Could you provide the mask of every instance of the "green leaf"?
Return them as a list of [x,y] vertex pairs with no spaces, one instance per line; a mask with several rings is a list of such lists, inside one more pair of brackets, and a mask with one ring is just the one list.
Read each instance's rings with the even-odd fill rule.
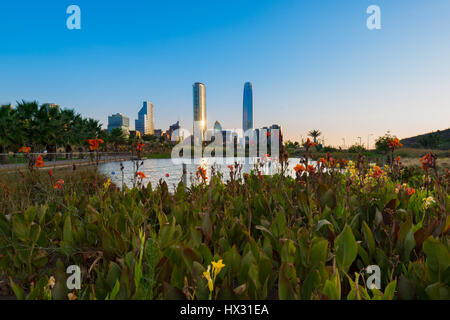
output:
[[65,243],[70,246],[73,245],[73,241],[72,226],[70,216],[68,215],[65,220],[63,228],[63,237],[64,243]]
[[310,267],[312,268],[319,264],[321,262],[325,263],[326,262],[328,247],[328,241],[323,239],[320,239],[314,243],[311,248],[310,259]]
[[369,251],[370,256],[374,257],[373,256],[375,252],[375,241],[371,230],[365,221],[363,221],[362,224],[362,230],[366,241],[367,247]]
[[433,300],[447,300],[450,298],[449,295],[449,287],[441,282],[437,282],[425,288],[425,291],[429,297]]
[[12,219],[13,232],[17,237],[20,241],[27,242],[29,239],[30,231],[30,227],[26,224],[22,217],[18,216],[14,216]]
[[423,244],[423,249],[427,257],[426,263],[432,274],[433,281],[438,281],[441,279],[441,275],[445,272],[450,265],[450,254],[448,248],[439,241],[430,236]]
[[118,280],[117,279],[114,287],[110,294],[110,300],[114,300],[120,289],[120,284]]
[[336,238],[335,245],[336,256],[337,262],[344,272],[347,273],[351,265],[356,258],[357,254],[357,244],[355,238],[351,229],[347,224],[344,229],[340,235]]
[[24,290],[13,281],[11,277],[10,280],[10,284],[12,289],[18,300],[25,300],[25,295]]
[[390,282],[386,288],[385,289],[382,300],[392,300],[394,297],[397,284],[397,282],[395,279],[394,281]]

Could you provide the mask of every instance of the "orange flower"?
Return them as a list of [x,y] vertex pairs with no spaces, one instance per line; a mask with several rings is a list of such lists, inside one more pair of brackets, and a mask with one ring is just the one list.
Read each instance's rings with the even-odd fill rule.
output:
[[29,154],[29,153],[31,150],[31,148],[30,147],[26,147],[24,146],[20,148],[18,152],[20,153],[24,153]]
[[48,173],[50,177],[53,177],[53,171],[51,170],[50,169]]
[[62,189],[64,185],[64,180],[61,179],[57,181],[54,187],[54,189]]
[[308,138],[306,142],[306,151],[308,151],[310,147],[317,146],[318,146],[318,144],[314,142],[313,142]]
[[316,170],[314,166],[310,165],[307,166],[307,171],[310,173],[315,173]]
[[390,149],[394,150],[395,149],[403,146],[402,142],[401,144],[399,140],[399,139],[395,137],[395,138],[392,139],[388,139],[388,142],[387,142]]
[[297,164],[294,168],[294,169],[298,174],[303,172],[305,171],[305,167],[303,165]]
[[245,173],[244,176],[245,179],[249,179],[250,177],[251,176],[247,173]]
[[235,170],[234,169],[233,165],[228,165],[229,170],[231,171]]
[[141,172],[137,172],[137,177],[138,175],[140,179],[142,179],[146,178],[146,177],[145,173]]
[[433,158],[430,152],[429,153],[424,156],[425,157],[420,158],[420,162],[422,163],[422,169],[427,172],[428,172],[429,168],[433,167]]
[[142,152],[143,150],[144,145],[145,147],[145,143],[137,143],[137,144],[136,148],[138,152]]
[[318,162],[320,163],[318,164],[321,164],[326,165],[327,164],[327,160],[324,158],[320,158]]
[[406,188],[406,191],[409,196],[410,196],[415,193],[416,193],[416,190],[413,188],[408,188],[410,187]]
[[105,142],[101,139],[88,139],[87,141],[90,147],[90,150],[93,151],[98,149],[99,148],[99,144],[103,144]]
[[378,166],[375,166],[373,169],[372,177],[378,179],[384,174],[383,170]]
[[200,178],[203,179],[205,181],[207,180],[206,173],[206,169],[201,167],[202,166],[199,166],[197,171],[196,172],[196,176],[199,180]]
[[37,168],[45,167],[44,166],[44,162],[41,155],[39,155],[36,160],[36,163],[35,164]]

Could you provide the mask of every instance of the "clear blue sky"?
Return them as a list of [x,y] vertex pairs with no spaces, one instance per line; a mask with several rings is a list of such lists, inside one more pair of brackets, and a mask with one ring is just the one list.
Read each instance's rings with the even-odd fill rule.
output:
[[[317,128],[324,133],[327,144],[340,145],[344,137],[347,144],[355,143],[359,135],[365,143],[369,134],[382,135],[387,129],[401,138],[450,126],[450,1],[446,0],[341,0],[275,0],[237,0],[157,1],[149,0],[105,1],[93,0],[23,1],[0,1],[0,103],[14,103],[21,99],[55,103],[75,109],[83,115],[98,119],[105,125],[109,114],[121,112],[129,116],[133,126],[143,100],[151,100],[155,106],[155,127],[165,129],[178,119],[187,129],[192,127],[192,84],[199,80],[207,85],[207,115],[209,128],[219,119],[224,128],[237,128],[242,126],[242,98],[244,81],[252,81],[254,88],[256,126],[281,124],[288,139],[299,140],[309,130]],[[382,30],[371,31],[366,28],[366,8],[374,3],[381,7]],[[66,29],[66,9],[71,3],[81,7],[82,30]]]

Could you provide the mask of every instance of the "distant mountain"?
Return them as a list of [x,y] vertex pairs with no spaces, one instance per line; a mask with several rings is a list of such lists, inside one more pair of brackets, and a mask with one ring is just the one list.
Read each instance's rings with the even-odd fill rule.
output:
[[435,132],[429,133],[408,138],[401,140],[401,142],[405,147],[414,148],[430,148],[446,150],[450,150],[450,128],[445,130],[439,130]]

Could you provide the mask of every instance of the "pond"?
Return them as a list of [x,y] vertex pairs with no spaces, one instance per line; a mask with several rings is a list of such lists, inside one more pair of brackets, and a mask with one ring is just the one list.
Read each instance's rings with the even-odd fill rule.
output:
[[[161,179],[167,183],[172,192],[182,178],[182,164],[174,164],[172,159],[145,159],[139,170],[147,175],[143,180],[144,185],[150,183],[154,189]],[[211,168],[214,167],[216,171],[222,173],[225,181],[230,180],[228,165],[237,162],[242,165],[242,173],[250,173],[255,167],[256,158],[202,158],[201,161],[203,167],[207,168],[207,176],[210,177],[211,173]],[[120,162],[112,162],[99,165],[99,171],[110,177],[112,182],[118,186],[122,186],[122,173],[120,169]],[[131,161],[123,161],[124,168],[123,173],[123,183],[131,188],[134,175],[134,163]],[[280,172],[280,166],[278,162],[272,161],[267,161],[261,170],[263,174],[274,174]],[[195,174],[199,164],[187,164],[187,184],[189,187],[192,183],[196,183],[196,179]],[[290,158],[288,165],[287,174],[295,178],[294,166],[300,162],[300,158]],[[316,164],[313,160],[310,164]]]

